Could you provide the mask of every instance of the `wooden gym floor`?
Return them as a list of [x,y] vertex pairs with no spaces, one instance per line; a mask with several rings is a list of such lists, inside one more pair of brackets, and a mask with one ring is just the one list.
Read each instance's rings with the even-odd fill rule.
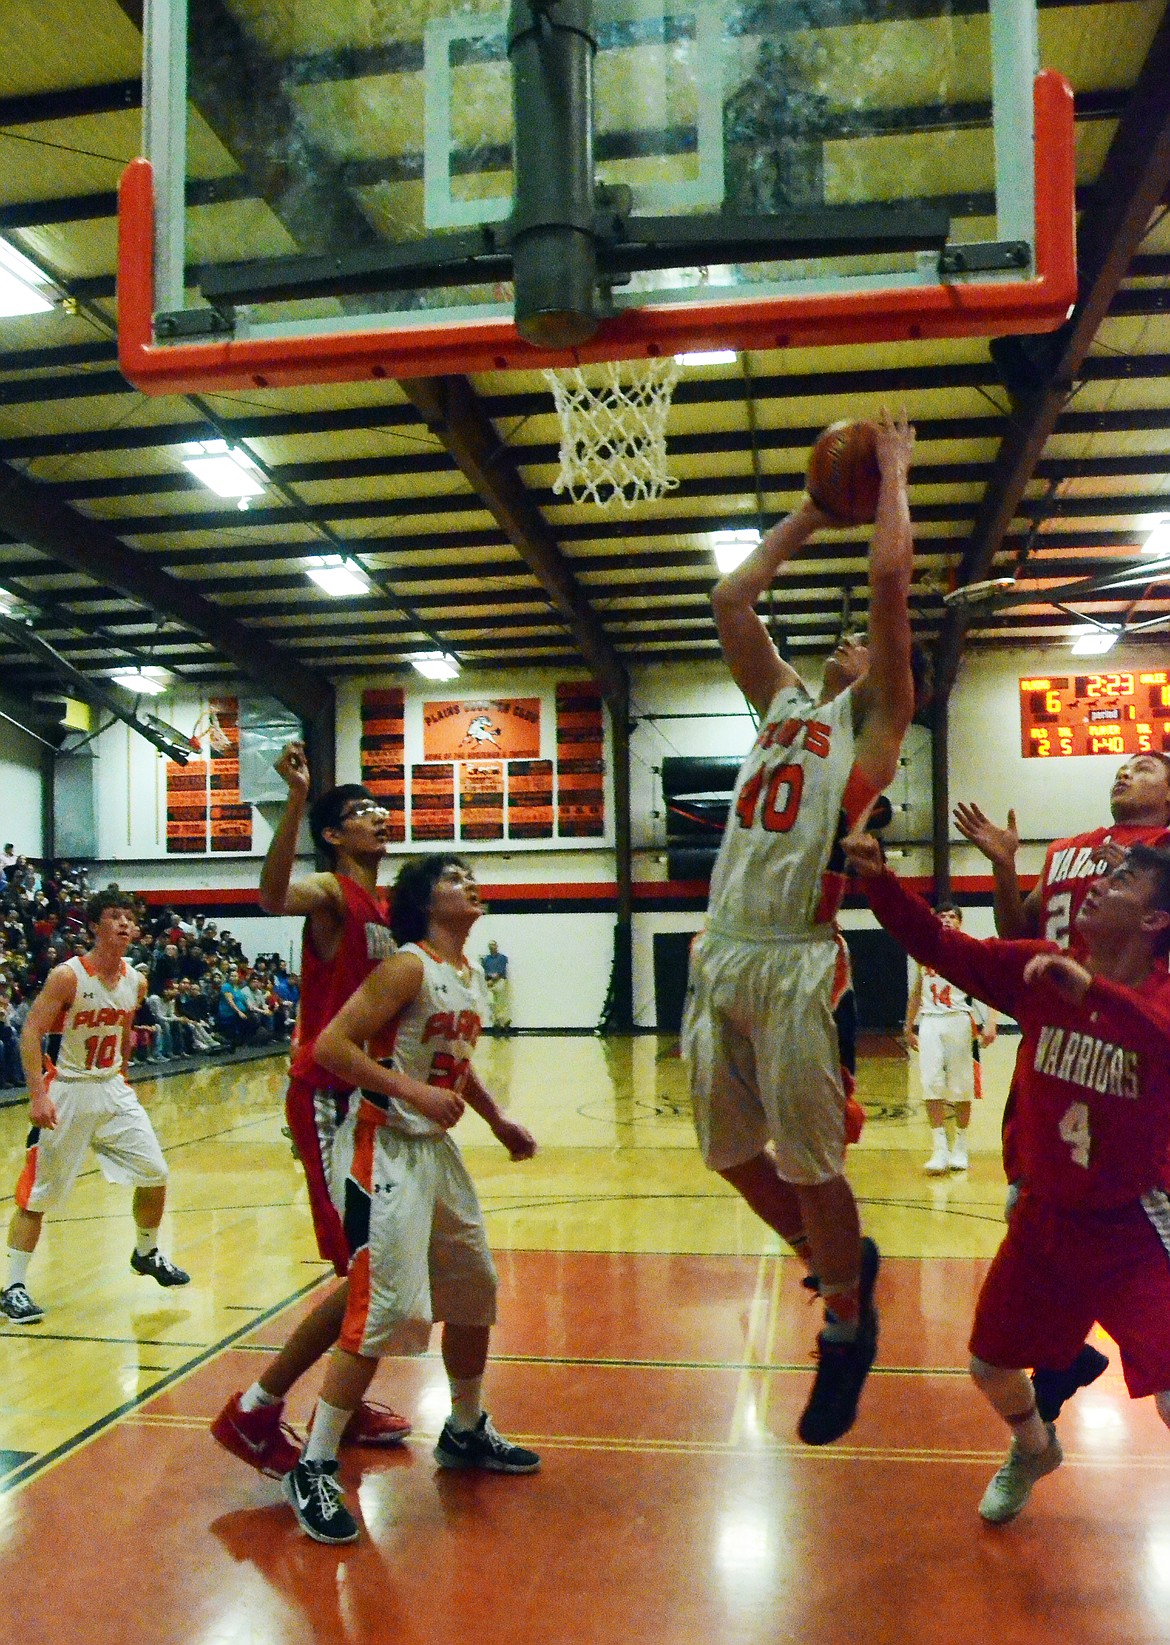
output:
[[[1017,1040],[1004,1038],[986,1054],[988,1098],[976,1107],[970,1172],[938,1181],[921,1174],[928,1140],[912,1073],[900,1056],[866,1056],[859,1081],[871,1118],[849,1170],[882,1253],[880,1357],[850,1436],[815,1453],[794,1441],[817,1323],[792,1260],[695,1156],[681,1068],[665,1039],[524,1038],[485,1042],[476,1060],[485,1079],[542,1140],[537,1160],[513,1167],[470,1114],[460,1136],[480,1188],[503,1282],[486,1401],[501,1430],[542,1451],[543,1470],[533,1478],[467,1477],[438,1471],[429,1452],[448,1405],[438,1357],[386,1364],[373,1391],[413,1416],[416,1436],[399,1453],[343,1453],[366,1533],[356,1547],[331,1551],[301,1536],[277,1488],[216,1447],[206,1427],[229,1393],[248,1384],[321,1284],[299,1174],[280,1131],[283,1066],[275,1060],[140,1084],[173,1167],[166,1245],[194,1277],[190,1288],[166,1292],[130,1274],[128,1197],[91,1171],[45,1233],[29,1279],[46,1320],[0,1331],[0,1561],[5,1597],[0,1637],[46,1645],[306,1645],[309,1641],[458,1645],[756,1642],[1033,1645],[1063,1636],[1079,1645],[1151,1645],[1170,1638],[1170,1443],[1149,1402],[1129,1403],[1116,1364],[1060,1420],[1066,1460],[1014,1526],[985,1528],[975,1504],[1005,1450],[1005,1433],[965,1379],[965,1343],[974,1297],[1003,1225],[997,1124]],[[14,1183],[27,1124],[25,1108],[0,1111],[0,1188]],[[303,1388],[290,1410],[303,1423],[315,1390]]]

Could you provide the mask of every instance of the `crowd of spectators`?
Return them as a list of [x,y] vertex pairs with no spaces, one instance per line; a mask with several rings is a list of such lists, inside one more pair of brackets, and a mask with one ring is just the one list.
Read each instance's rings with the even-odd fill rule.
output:
[[[134,1023],[132,1059],[153,1064],[253,1044],[279,1043],[291,1038],[299,997],[298,979],[275,953],[247,960],[237,939],[200,913],[186,919],[167,907],[143,907],[140,936],[128,953],[128,961],[148,978],[148,990]],[[83,909],[91,891],[85,867],[64,861],[37,863],[18,855],[8,843],[0,856],[0,1086],[24,1085],[18,1040],[27,1010],[53,967],[91,946]]]

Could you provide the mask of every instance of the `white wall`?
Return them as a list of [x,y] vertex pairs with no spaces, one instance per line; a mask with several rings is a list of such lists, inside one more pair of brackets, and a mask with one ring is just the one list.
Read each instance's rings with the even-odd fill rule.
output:
[[0,808],[0,844],[10,841],[19,854],[36,858],[43,856],[43,818],[44,796],[43,758],[49,751],[33,737],[6,718],[0,718],[0,792],[3,796],[3,804]]

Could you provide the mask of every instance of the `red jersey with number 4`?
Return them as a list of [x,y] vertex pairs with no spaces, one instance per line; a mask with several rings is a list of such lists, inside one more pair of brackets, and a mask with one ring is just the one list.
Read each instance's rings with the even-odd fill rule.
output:
[[827,704],[815,704],[802,686],[784,686],[777,692],[762,722],[755,742],[741,767],[717,861],[712,874],[707,919],[708,928],[734,938],[761,940],[802,935],[833,921],[845,887],[839,840],[857,824],[878,792],[856,769],[852,690],[846,690]]
[[1022,1039],[1016,1063],[1014,1141],[1023,1177],[1034,1196],[1067,1210],[1105,1210],[1124,1206],[1151,1189],[1166,1186],[1166,1162],[1170,1139],[1170,976],[1157,965],[1136,989],[1095,977],[1083,1003],[1074,1006],[1049,984],[1025,985],[1022,971],[1033,954],[1058,951],[1055,944],[1042,941],[980,940],[944,926],[921,899],[908,892],[891,874],[862,880],[877,918],[921,964],[929,965],[959,987],[1019,1022]]
[[323,1088],[347,1091],[353,1087],[318,1066],[313,1055],[317,1037],[379,963],[396,952],[384,896],[379,892],[372,893],[347,876],[338,874],[336,878],[345,900],[345,916],[339,948],[331,961],[322,960],[314,947],[309,919],[304,924],[301,963],[301,993],[292,1068],[293,1077]]
[[1161,825],[1112,825],[1053,842],[1048,849],[1039,882],[1041,901],[1040,933],[1045,940],[1055,943],[1079,956],[1084,950],[1073,923],[1088,891],[1108,870],[1109,862],[1100,855],[1102,847],[1111,843],[1126,848],[1138,843],[1160,846],[1170,843],[1170,831]]
[[63,1079],[93,1078],[104,1079],[121,1070],[124,1030],[132,1021],[137,1009],[142,975],[122,959],[120,977],[111,989],[95,973],[87,957],[73,957],[64,963],[77,979],[76,995],[72,1004],[63,1015],[60,1026],[61,1040],[55,1061],[56,1077]]

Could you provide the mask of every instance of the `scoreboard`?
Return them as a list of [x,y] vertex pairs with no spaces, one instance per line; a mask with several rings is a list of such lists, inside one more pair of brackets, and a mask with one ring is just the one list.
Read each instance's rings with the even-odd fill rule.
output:
[[1106,755],[1116,758],[1146,752],[1170,752],[1170,671],[1139,671],[1021,678],[1019,682],[1023,758]]

